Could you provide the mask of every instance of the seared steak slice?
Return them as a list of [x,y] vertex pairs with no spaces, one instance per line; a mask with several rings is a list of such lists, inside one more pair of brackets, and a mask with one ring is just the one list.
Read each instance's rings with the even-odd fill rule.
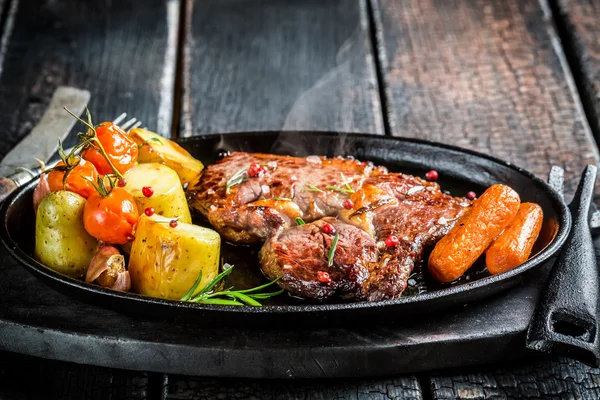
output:
[[[271,280],[281,277],[277,284],[295,295],[322,300],[337,295],[346,298],[354,298],[361,292],[373,269],[377,264],[379,256],[375,240],[364,231],[329,216],[317,221],[278,232],[264,244],[259,254],[262,271]],[[339,235],[331,266],[328,265],[328,256],[334,240],[334,234],[324,233],[322,227],[327,223],[332,224]]]
[[[371,274],[364,287],[365,298],[370,301],[398,298],[406,288],[408,278],[414,267],[422,261],[424,253],[432,248],[434,244],[446,234],[470,204],[469,199],[457,198],[442,193],[438,184],[407,175],[395,173],[380,177],[372,177],[365,181],[361,190],[352,197],[354,204],[353,209],[340,211],[339,218],[368,232],[375,238],[382,252],[377,266]],[[392,235],[396,236],[399,242],[396,246],[386,247],[385,240]]]
[[[350,197],[354,204],[353,209],[342,209],[339,214],[340,221],[333,222],[329,218],[312,224],[292,228],[276,235],[267,241],[261,250],[260,257],[263,272],[271,279],[281,276],[280,285],[294,294],[315,299],[324,299],[337,293],[343,297],[376,301],[400,297],[406,287],[408,278],[415,266],[422,261],[424,253],[446,234],[470,203],[467,199],[452,197],[441,192],[439,185],[406,175],[396,173],[369,177],[363,184],[362,188]],[[340,236],[333,267],[327,268],[327,256],[333,236],[319,231],[325,221],[333,223]],[[331,278],[330,282],[319,282],[318,270],[328,272]],[[399,241],[396,246],[386,247],[385,240],[393,234]],[[351,226],[357,227],[361,230],[350,230]]]
[[[375,167],[370,163],[349,159],[312,156],[303,158],[298,157],[243,153],[234,153],[207,167],[196,187],[191,189],[190,198],[190,206],[204,215],[218,232],[226,239],[235,243],[248,244],[262,242],[280,230],[291,226],[297,216],[308,222],[327,216],[336,216],[349,194],[343,190],[326,189],[327,186],[347,189],[346,182],[350,188],[359,188],[364,180],[370,176],[387,172],[383,167]],[[267,171],[257,176],[250,176],[247,171],[254,163]],[[237,181],[231,179],[237,176]]]

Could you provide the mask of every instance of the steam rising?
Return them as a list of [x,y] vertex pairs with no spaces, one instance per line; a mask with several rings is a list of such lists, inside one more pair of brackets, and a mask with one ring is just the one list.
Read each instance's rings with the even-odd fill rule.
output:
[[[349,155],[354,139],[346,133],[370,131],[383,132],[382,113],[380,108],[374,63],[368,50],[370,45],[366,20],[365,11],[361,10],[361,23],[343,43],[336,54],[336,65],[315,82],[311,87],[300,94],[290,109],[281,127],[281,131],[308,131],[325,130],[339,132],[339,137],[333,149],[333,155]],[[293,136],[287,135],[285,140],[277,140],[269,150],[273,153],[299,155],[313,154],[316,147],[310,136],[299,133]],[[230,137],[226,141],[221,138],[220,149],[231,151],[239,150],[242,144],[235,143]],[[367,92],[371,96],[364,96]],[[324,148],[323,152],[330,150]]]

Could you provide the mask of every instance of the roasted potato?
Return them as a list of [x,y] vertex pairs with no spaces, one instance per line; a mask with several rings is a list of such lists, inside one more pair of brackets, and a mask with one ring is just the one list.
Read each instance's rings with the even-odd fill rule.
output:
[[84,276],[96,249],[97,240],[86,232],[83,222],[83,210],[86,199],[76,193],[60,190],[46,196],[39,205],[36,215],[35,254],[36,259],[48,267],[63,274],[76,278]]
[[142,215],[138,221],[129,261],[129,270],[133,291],[143,295],[168,299],[178,300],[186,294],[193,285],[202,270],[202,279],[198,287],[197,291],[206,286],[218,274],[220,249],[220,236],[213,230],[186,223],[178,223],[176,227],[171,227],[168,219],[156,215],[149,217]]
[[137,160],[141,163],[161,163],[171,168],[176,172],[180,179],[182,184],[191,184],[196,182],[199,178],[200,174],[204,167],[202,163],[194,158],[184,149],[176,143],[153,132],[139,128],[131,129],[130,137],[136,141],[140,147]]
[[[148,164],[139,164],[130,169],[124,176],[127,182],[125,188],[135,199],[141,215],[148,206],[154,208],[155,213],[168,218],[180,217],[179,222],[191,223],[191,217],[189,209],[183,189],[177,174],[170,168],[164,165],[156,163],[150,163]],[[149,197],[144,196],[142,191],[143,187],[151,187],[154,193]]]

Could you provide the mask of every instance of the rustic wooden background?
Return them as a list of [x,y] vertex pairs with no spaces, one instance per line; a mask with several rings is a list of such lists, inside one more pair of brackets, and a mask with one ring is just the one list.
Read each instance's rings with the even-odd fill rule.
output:
[[[91,107],[98,120],[110,119],[124,110],[143,120],[146,126],[173,137],[232,131],[280,129],[351,131],[417,137],[453,144],[502,157],[545,177],[552,164],[565,168],[568,194],[572,192],[584,164],[599,162],[596,141],[600,135],[600,0],[455,0],[124,0],[118,1],[37,0],[0,0],[0,124],[2,128],[1,157],[37,123],[57,85],[74,85],[92,91]],[[124,371],[48,360],[0,352],[0,399],[209,399],[213,398],[304,399],[489,399],[526,398],[531,399],[600,398],[600,371],[566,359],[542,358],[515,363],[397,377],[351,380],[271,381],[196,378]]]

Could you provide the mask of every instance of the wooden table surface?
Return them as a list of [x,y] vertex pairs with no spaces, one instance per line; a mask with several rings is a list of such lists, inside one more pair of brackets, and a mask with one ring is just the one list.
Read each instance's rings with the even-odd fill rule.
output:
[[[127,0],[116,1],[40,0],[0,0],[0,124],[3,128],[0,157],[10,150],[37,123],[57,85],[72,85],[92,91],[91,109],[97,121],[111,119],[123,110],[143,120],[146,126],[166,135],[181,136],[248,130],[332,130],[416,137],[448,143],[502,157],[543,177],[553,164],[565,168],[567,194],[571,194],[584,164],[600,162],[596,145],[600,127],[600,0],[484,0],[456,1],[410,0]],[[208,399],[212,398],[305,399],[484,399],[529,398],[533,399],[600,398],[600,371],[566,359],[543,358],[468,369],[436,371],[409,376],[344,380],[283,381],[202,378],[124,371],[48,360],[0,352],[0,399]]]

